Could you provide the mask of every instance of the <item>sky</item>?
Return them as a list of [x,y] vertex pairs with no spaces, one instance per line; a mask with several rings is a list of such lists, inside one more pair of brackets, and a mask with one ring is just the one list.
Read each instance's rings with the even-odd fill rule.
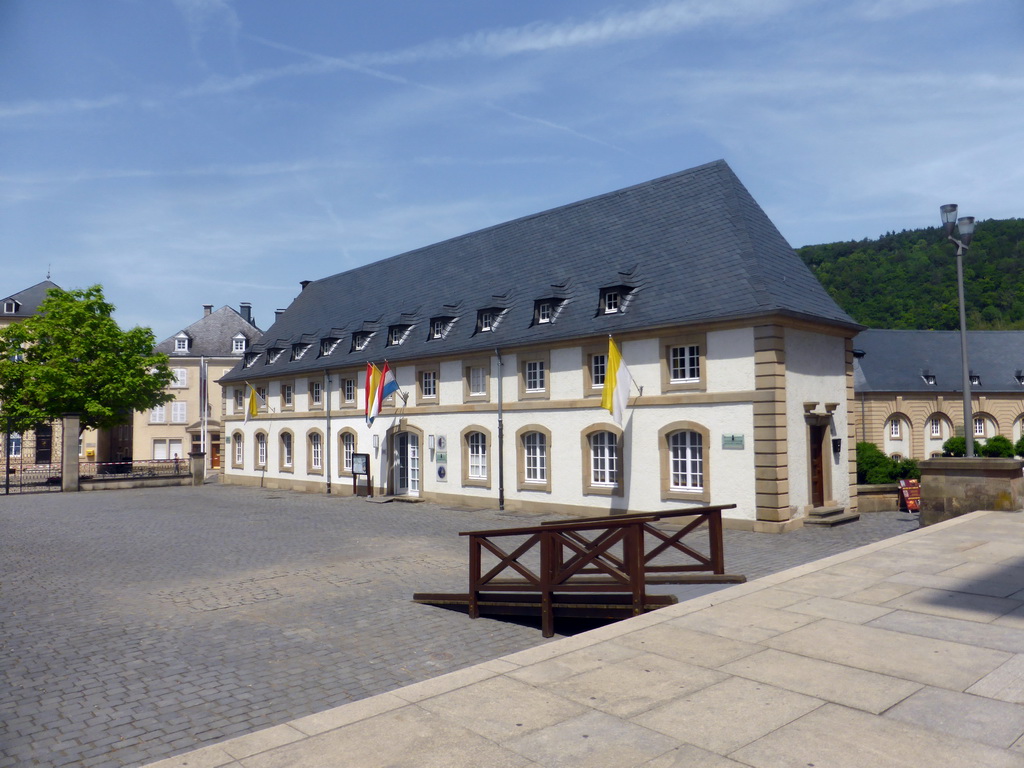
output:
[[252,302],[256,323],[265,330],[300,291],[299,284],[452,237],[724,158],[794,247],[939,225],[938,206],[951,202],[980,220],[1024,217],[1024,2],[1014,0],[264,0],[0,0],[0,293],[8,296],[48,277],[66,290],[101,283],[122,327],[150,326],[159,342],[199,319],[203,308]]

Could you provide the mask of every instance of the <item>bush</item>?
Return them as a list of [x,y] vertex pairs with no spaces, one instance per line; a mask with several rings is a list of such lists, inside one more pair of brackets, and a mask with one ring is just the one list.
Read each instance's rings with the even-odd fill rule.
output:
[[1024,435],[1014,444],[1014,449],[1015,455],[1020,457],[1024,457]]
[[979,455],[987,457],[1013,458],[1015,448],[1008,438],[1001,435],[996,435],[986,440]]
[[858,483],[867,484],[881,484],[892,483],[902,479],[920,479],[920,472],[916,460],[908,459],[896,461],[885,455],[874,443],[862,442],[856,445],[857,463],[857,477]]
[[[956,436],[948,439],[943,445],[943,457],[964,457],[966,454],[966,441],[964,437],[960,436]],[[977,457],[981,455],[982,445],[977,441],[973,440],[974,453]]]

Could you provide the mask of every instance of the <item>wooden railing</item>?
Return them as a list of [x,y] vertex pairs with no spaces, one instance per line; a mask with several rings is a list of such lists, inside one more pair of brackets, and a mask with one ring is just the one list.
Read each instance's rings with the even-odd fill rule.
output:
[[[535,614],[539,611],[544,637],[553,636],[555,615],[609,618],[634,615],[675,602],[673,595],[648,595],[645,588],[650,584],[729,582],[745,581],[743,576],[725,574],[721,512],[736,505],[723,505],[686,510],[552,521],[536,526],[460,533],[469,539],[469,591],[465,594],[415,594],[414,601],[440,605],[465,605],[471,618],[479,617],[482,607],[493,613]],[[708,555],[683,542],[684,538],[706,523],[709,538]],[[655,527],[665,519],[692,517],[675,532]],[[683,554],[683,562],[665,562],[664,555]]]

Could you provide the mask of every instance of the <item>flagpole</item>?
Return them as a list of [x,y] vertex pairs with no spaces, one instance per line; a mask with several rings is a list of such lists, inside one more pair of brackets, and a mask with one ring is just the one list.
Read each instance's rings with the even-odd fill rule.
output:
[[208,425],[207,421],[208,399],[208,383],[207,379],[208,373],[204,355],[200,358],[200,398],[201,420],[201,443],[200,448],[204,455],[204,466],[208,466],[207,447],[207,433]]

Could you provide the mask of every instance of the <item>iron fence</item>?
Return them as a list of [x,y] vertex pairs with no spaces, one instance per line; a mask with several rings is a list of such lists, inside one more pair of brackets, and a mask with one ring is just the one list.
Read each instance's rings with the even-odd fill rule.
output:
[[158,459],[154,460],[135,460],[112,462],[81,462],[80,467],[80,479],[98,479],[107,478],[111,479],[184,476],[190,474],[189,462],[184,459]]

